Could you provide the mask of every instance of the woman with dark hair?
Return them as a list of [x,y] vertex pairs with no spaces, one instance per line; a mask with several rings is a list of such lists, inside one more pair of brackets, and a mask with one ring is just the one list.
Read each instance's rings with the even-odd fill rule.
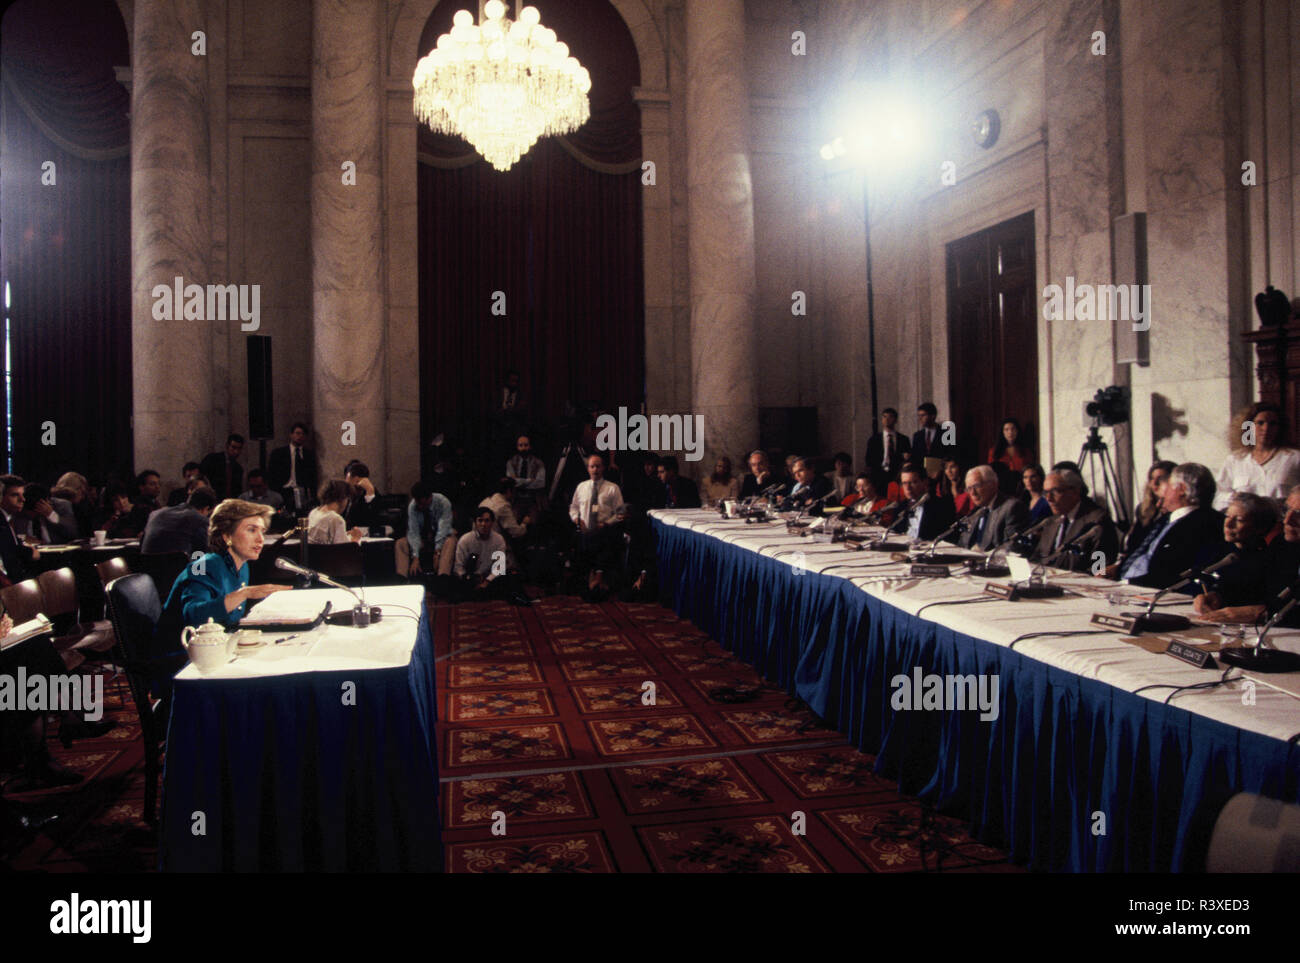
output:
[[92,530],[105,530],[109,539],[140,537],[143,530],[137,523],[128,489],[120,483],[112,483],[106,489],[104,495],[104,505]]
[[1232,450],[1218,476],[1214,508],[1225,509],[1234,492],[1254,493],[1272,499],[1279,505],[1284,501],[1292,487],[1300,483],[1300,452],[1289,445],[1280,407],[1271,403],[1258,402],[1229,426],[1229,442]]
[[949,498],[953,501],[957,517],[963,517],[970,513],[974,507],[971,497],[966,491],[965,480],[965,474],[959,462],[954,459],[946,459],[937,483],[937,492],[940,497]]
[[1043,466],[1039,464],[1031,464],[1025,468],[1022,474],[1022,482],[1027,497],[1031,524],[1036,524],[1043,519],[1051,515],[1051,508],[1044,493],[1045,473]]
[[342,509],[350,502],[353,494],[353,487],[343,480],[332,480],[322,484],[318,493],[318,506],[311,511],[308,517],[308,542],[314,544],[342,544],[350,541],[359,542],[364,532],[358,527],[348,529],[341,513]]
[[1008,417],[1003,420],[998,441],[989,451],[987,462],[998,471],[1000,480],[1011,479],[1012,487],[1019,479],[1021,474],[1033,461],[1033,452],[1024,444],[1022,428],[1015,417]]

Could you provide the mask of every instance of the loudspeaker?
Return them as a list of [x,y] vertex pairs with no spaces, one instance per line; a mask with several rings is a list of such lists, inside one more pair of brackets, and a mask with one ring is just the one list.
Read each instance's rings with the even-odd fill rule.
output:
[[251,439],[274,439],[273,391],[271,341],[270,336],[249,335],[247,341],[248,387],[249,430]]
[[[1136,291],[1145,292],[1149,282],[1147,254],[1147,229],[1145,212],[1136,212],[1113,219],[1113,233],[1114,280],[1116,284],[1135,286]],[[1149,366],[1149,334],[1146,330],[1134,331],[1132,320],[1114,321],[1116,362],[1120,364],[1135,363],[1143,368]],[[1150,322],[1151,304],[1143,303],[1148,326]]]

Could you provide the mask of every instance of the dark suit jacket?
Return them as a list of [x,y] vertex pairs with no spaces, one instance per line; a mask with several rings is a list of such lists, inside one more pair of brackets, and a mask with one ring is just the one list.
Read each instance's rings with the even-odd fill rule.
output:
[[[955,507],[951,499],[932,495],[921,508],[921,522],[918,536],[922,540],[932,540],[936,538],[952,525],[956,517]],[[905,534],[910,524],[909,513],[905,510],[900,512],[890,531]]]
[[373,525],[379,525],[380,493],[376,490],[374,499],[367,504],[363,493],[359,493],[353,497],[342,513],[346,525],[349,530],[355,526],[367,530]]
[[209,551],[208,520],[202,514],[187,505],[159,509],[150,514],[144,530],[140,548],[141,552],[155,554],[179,552],[190,554],[196,551],[205,554]]
[[765,489],[778,484],[788,484],[789,480],[780,473],[773,471],[761,486],[757,482],[755,475],[751,473],[747,473],[743,476],[740,494],[741,499],[757,496]]
[[[697,487],[694,481],[677,475],[670,483],[663,486],[666,490],[671,487],[674,498],[674,507],[680,509],[702,507]],[[667,501],[665,494],[665,506]]]
[[944,445],[941,440],[943,432],[942,422],[935,425],[935,435],[933,445],[927,446],[925,440],[925,430],[921,429],[914,433],[912,437],[911,450],[914,456],[914,460],[919,464],[927,457],[944,459],[956,457],[956,448]]
[[[13,531],[20,538],[25,535],[31,535],[48,544],[65,544],[76,538],[75,521],[70,503],[63,499],[51,499],[52,507],[60,518],[60,524],[54,524],[46,519],[37,520],[23,513],[14,516],[12,522]],[[42,536],[40,524],[42,522],[48,534],[48,539]]]
[[230,490],[226,490],[225,479],[225,468],[227,457],[225,451],[212,452],[204,458],[200,464],[200,469],[203,475],[209,479],[212,487],[219,499],[236,498],[243,490],[243,468],[237,461],[232,463],[232,482]]
[[1131,580],[1132,584],[1156,588],[1164,588],[1175,583],[1180,573],[1196,565],[1210,563],[1223,537],[1223,517],[1221,513],[1210,508],[1200,507],[1187,514],[1163,533],[1152,556],[1148,573],[1140,578]]
[[29,577],[29,570],[32,560],[32,549],[24,545],[16,537],[10,525],[6,523],[2,515],[0,515],[0,560],[3,564],[10,583],[16,583]]
[[[833,484],[825,476],[817,475],[808,486],[786,499],[788,506],[791,510],[797,510],[824,496],[833,490]],[[822,505],[818,505],[811,508],[811,515],[823,515]]]
[[1074,521],[1066,531],[1064,545],[1095,523],[1097,527],[1075,543],[1073,549],[1066,548],[1059,552],[1053,550],[1057,533],[1067,517],[1063,515],[1056,516],[1044,526],[1039,536],[1039,543],[1030,559],[1049,566],[1074,571],[1086,571],[1091,569],[1093,552],[1100,551],[1105,555],[1107,563],[1113,561],[1118,551],[1118,538],[1116,530],[1105,508],[1085,496],[1081,501]]
[[871,477],[877,491],[884,492],[884,482],[890,477],[896,474],[901,466],[903,459],[911,450],[911,443],[906,435],[898,431],[894,431],[895,449],[888,472],[883,468],[884,452],[884,433],[878,431],[869,438],[866,449],[866,471]]
[[[286,445],[272,450],[268,458],[266,473],[268,488],[279,493],[288,483],[291,474],[290,457],[290,446]],[[313,500],[319,486],[319,480],[317,461],[315,451],[304,446],[296,477],[299,486],[307,490]]]
[[986,552],[1008,541],[1020,532],[1030,527],[1029,512],[1027,506],[1020,499],[1004,494],[998,493],[984,521],[982,534],[977,544],[971,545],[976,523],[972,523],[957,541],[962,547],[973,548]]

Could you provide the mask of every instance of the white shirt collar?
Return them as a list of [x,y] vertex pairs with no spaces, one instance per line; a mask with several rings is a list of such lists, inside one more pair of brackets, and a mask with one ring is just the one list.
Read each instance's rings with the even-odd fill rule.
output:
[[1195,510],[1195,506],[1184,506],[1170,513],[1169,524],[1171,526]]

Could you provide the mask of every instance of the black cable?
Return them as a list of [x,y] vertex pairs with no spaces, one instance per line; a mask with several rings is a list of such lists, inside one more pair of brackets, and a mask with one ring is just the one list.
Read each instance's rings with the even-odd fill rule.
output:
[[922,612],[931,607],[942,605],[959,605],[970,604],[979,602],[1002,601],[999,597],[990,595],[983,595],[978,597],[967,599],[935,601],[922,606],[912,617],[919,617]]
[[1065,637],[1091,635],[1110,635],[1115,633],[1108,629],[1098,630],[1078,630],[1056,631],[1044,631],[1028,633],[1018,636],[1010,642],[1008,647],[1013,650],[1016,644],[1023,640],[1042,637]]

